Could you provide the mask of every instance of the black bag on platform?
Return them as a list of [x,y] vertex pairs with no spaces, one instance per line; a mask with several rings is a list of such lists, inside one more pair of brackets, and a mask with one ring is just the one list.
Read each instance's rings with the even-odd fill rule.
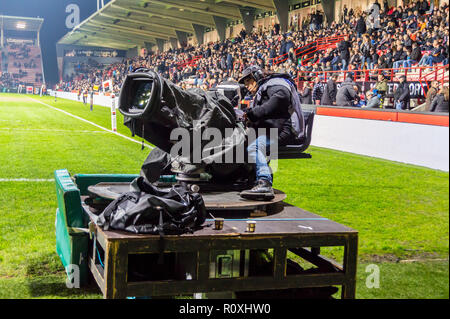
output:
[[105,230],[113,229],[127,231],[140,234],[158,234],[161,236],[165,235],[180,234],[191,232],[205,222],[206,216],[206,210],[203,199],[200,194],[188,192],[184,187],[177,185],[168,190],[160,189],[145,181],[143,177],[139,177],[136,181],[137,187],[142,191],[130,192],[125,193],[108,205],[98,218],[97,224]]

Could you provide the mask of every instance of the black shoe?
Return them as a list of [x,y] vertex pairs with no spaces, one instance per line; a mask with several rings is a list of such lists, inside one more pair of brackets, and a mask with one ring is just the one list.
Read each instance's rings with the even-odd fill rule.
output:
[[239,194],[242,198],[253,200],[272,200],[275,196],[274,197],[274,192],[271,185],[267,180],[261,179],[260,179],[252,189],[243,191]]

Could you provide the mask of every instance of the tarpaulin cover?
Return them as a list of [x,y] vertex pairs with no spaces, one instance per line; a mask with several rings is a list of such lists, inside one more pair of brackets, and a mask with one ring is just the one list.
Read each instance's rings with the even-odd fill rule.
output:
[[136,190],[125,193],[109,204],[97,219],[97,224],[105,230],[111,229],[128,231],[134,233],[157,234],[181,234],[187,232],[191,232],[205,221],[206,215],[206,209],[201,194],[188,192],[186,188],[176,185],[169,189],[163,189],[157,188],[145,181],[143,177],[139,177],[132,184]]
[[[232,158],[238,148],[245,151],[246,135],[244,124],[237,121],[235,111],[230,101],[222,94],[216,91],[210,91],[206,92],[200,89],[192,89],[184,90],[153,72],[147,70],[147,72],[130,74],[124,82],[119,100],[119,109],[124,115],[124,123],[136,135],[142,137],[159,148],[146,162],[148,167],[154,164],[161,169],[173,159],[182,164],[182,170],[194,170],[212,163],[224,163],[226,158]],[[140,86],[146,80],[152,81],[152,85],[147,89],[152,91],[151,96],[145,105],[145,109],[134,101]],[[185,129],[189,139],[188,150],[178,148],[174,151],[173,146],[180,140],[182,133],[174,129]],[[213,137],[209,132],[214,127],[214,133],[220,132],[220,138]],[[227,171],[226,167],[232,169],[235,165],[218,164]],[[163,152],[173,155],[166,156]],[[141,84],[136,84],[140,80]]]

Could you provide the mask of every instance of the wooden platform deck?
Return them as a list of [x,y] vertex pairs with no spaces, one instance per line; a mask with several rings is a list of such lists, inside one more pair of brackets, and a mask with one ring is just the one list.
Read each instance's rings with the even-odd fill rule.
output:
[[[348,227],[285,203],[280,203],[271,209],[265,217],[250,217],[248,211],[214,211],[214,217],[225,217],[223,230],[214,230],[212,217],[206,221],[203,228],[191,234],[161,236],[135,234],[119,231],[104,231],[91,224],[92,242],[93,248],[90,257],[89,267],[105,298],[124,298],[128,296],[169,296],[185,294],[231,291],[256,291],[338,285],[342,286],[342,298],[355,298],[355,291],[358,232]],[[195,256],[193,260],[194,278],[187,280],[177,278],[151,281],[129,281],[128,261],[130,255],[149,254],[171,254],[181,254],[190,253]],[[226,250],[263,250],[273,248],[273,266],[271,275],[230,278],[210,278],[211,252]],[[291,275],[286,274],[288,250],[318,267],[316,272]],[[320,255],[320,247],[344,246],[343,266]],[[245,232],[248,219],[256,221],[256,229],[254,233]],[[104,252],[103,263],[96,250],[99,245]],[[84,210],[89,210],[89,206],[83,205]]]

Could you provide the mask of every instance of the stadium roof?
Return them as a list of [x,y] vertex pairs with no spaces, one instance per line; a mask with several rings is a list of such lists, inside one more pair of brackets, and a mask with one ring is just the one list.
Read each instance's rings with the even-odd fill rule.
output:
[[157,44],[157,40],[169,40],[176,37],[181,33],[195,33],[194,26],[200,26],[208,28],[215,27],[217,21],[230,21],[242,20],[242,15],[245,10],[259,9],[265,11],[275,11],[274,0],[112,0],[107,4],[88,18],[59,40],[58,44],[95,46],[108,47],[120,49],[127,49],[148,43]]
[[40,18],[23,17],[9,16],[0,15],[0,26],[3,30],[26,31],[39,32],[43,23],[44,19]]

